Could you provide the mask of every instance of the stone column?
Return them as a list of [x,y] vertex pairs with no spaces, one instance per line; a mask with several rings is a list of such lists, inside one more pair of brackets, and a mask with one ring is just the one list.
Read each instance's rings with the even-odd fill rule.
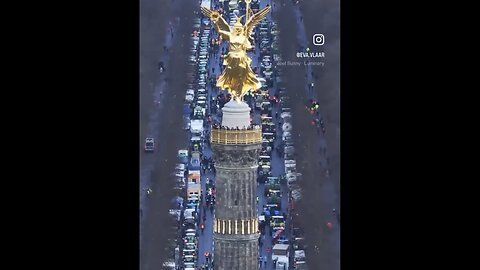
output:
[[[214,227],[214,254],[215,270],[258,270],[258,236],[259,238],[256,197],[258,158],[261,148],[261,137],[258,141],[250,142],[240,142],[233,144],[215,142],[212,137],[212,148],[216,171],[216,199]],[[250,108],[244,103],[231,101],[223,107],[223,118],[222,125],[233,129],[246,127],[250,127]],[[253,131],[232,130],[226,131],[227,135],[242,132],[251,132]]]

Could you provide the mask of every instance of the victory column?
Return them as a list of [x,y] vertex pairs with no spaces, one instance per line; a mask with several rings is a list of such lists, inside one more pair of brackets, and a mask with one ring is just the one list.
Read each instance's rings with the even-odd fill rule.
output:
[[[246,0],[247,5],[246,14],[238,18],[232,29],[217,11],[212,10],[202,7],[202,12],[211,19],[215,26],[216,31],[229,43],[229,50],[223,61],[225,68],[217,81],[217,87],[227,91],[232,95],[232,99],[222,108],[223,114],[221,127],[212,127],[210,139],[214,155],[216,174],[216,204],[214,224],[214,270],[258,270],[258,258],[259,254],[258,241],[259,236],[256,197],[258,158],[261,149],[262,137],[261,127],[251,125],[250,116],[250,107],[243,101],[243,97],[249,90],[254,91],[261,86],[250,66],[251,60],[245,50],[253,48],[251,35],[255,26],[270,12],[270,5],[250,17],[251,10],[249,6],[251,0]],[[240,23],[244,16],[246,24]]]

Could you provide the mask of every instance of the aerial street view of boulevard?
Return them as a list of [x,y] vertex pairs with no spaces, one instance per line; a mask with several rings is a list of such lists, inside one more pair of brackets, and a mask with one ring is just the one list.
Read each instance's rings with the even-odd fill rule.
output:
[[140,270],[172,269],[179,270],[209,269],[222,270],[287,269],[340,270],[340,0],[140,0],[140,172],[139,176]]

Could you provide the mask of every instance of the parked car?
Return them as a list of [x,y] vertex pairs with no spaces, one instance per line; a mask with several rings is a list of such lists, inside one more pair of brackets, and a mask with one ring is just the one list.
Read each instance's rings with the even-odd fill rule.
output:
[[190,128],[190,122],[191,120],[189,116],[183,116],[183,129],[185,130],[189,130]]
[[155,143],[153,138],[146,138],[145,140],[145,144],[144,148],[146,152],[153,152],[155,147]]
[[180,150],[178,150],[178,152],[177,156],[179,160],[179,162],[186,164],[188,163],[189,158],[189,154],[188,150],[182,149]]

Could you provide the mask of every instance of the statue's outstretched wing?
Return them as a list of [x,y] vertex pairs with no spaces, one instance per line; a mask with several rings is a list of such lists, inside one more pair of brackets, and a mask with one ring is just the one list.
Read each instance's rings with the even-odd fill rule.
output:
[[211,19],[215,24],[215,26],[219,28],[219,30],[230,32],[230,28],[228,24],[220,14],[220,13],[214,10],[211,10],[207,8],[203,7],[201,7],[201,10],[203,14]]
[[212,10],[211,10],[202,6],[201,7],[201,12],[206,16],[210,18],[211,18],[211,15],[216,11]]
[[245,24],[248,35],[250,37],[256,25],[264,18],[265,18],[270,11],[271,7],[269,5],[267,6],[252,16],[246,24]]

